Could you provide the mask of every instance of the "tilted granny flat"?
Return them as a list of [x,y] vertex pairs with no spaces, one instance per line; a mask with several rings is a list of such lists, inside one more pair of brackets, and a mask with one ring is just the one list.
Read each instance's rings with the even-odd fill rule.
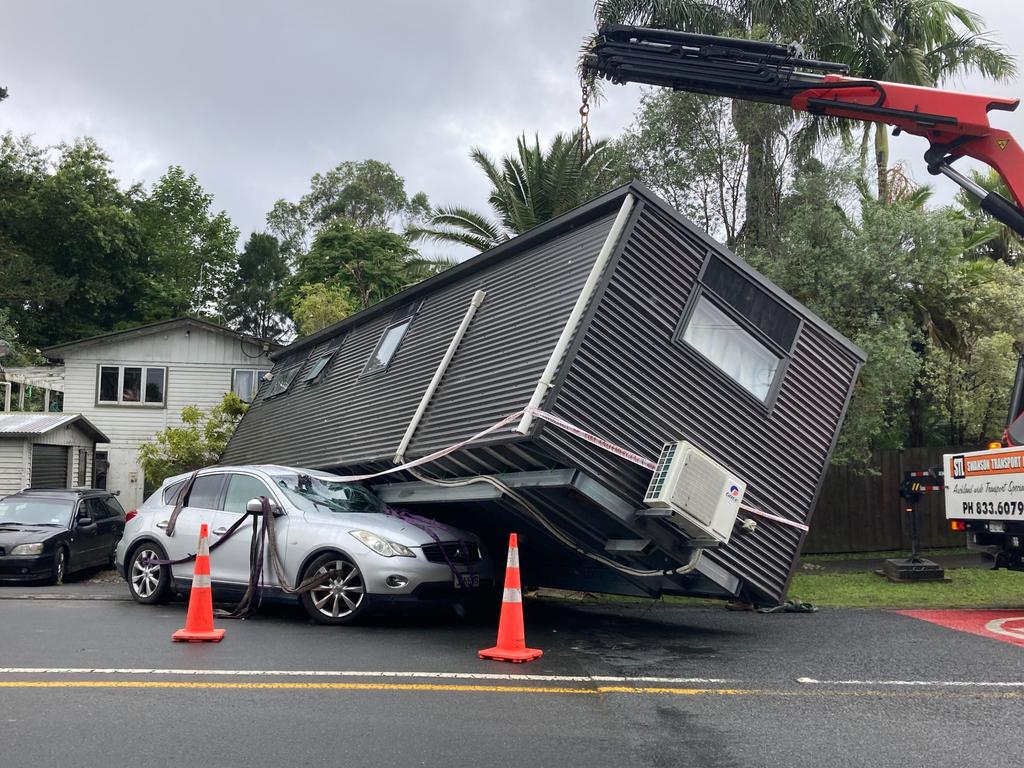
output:
[[[686,439],[747,483],[744,503],[783,518],[786,523],[741,512],[727,545],[705,550],[691,573],[637,576],[685,563],[695,544],[675,524],[646,510],[643,500],[652,472],[527,412],[474,442],[408,473],[392,473],[371,482],[389,504],[465,526],[483,535],[500,554],[508,531],[519,531],[524,579],[532,585],[651,595],[673,593],[775,601],[784,598],[802,537],[818,494],[864,355],[856,346],[642,186],[633,182],[279,351],[270,380],[264,382],[226,450],[222,463],[276,463],[354,474],[379,471],[445,449],[532,405],[616,445],[654,460],[665,443]],[[483,475],[498,477],[502,486],[480,482],[442,487],[422,479],[473,479]],[[538,521],[541,517],[575,545],[571,548]]]

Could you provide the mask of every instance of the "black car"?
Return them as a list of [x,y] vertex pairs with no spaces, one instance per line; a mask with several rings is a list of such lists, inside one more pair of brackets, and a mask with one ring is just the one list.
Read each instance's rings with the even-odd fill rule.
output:
[[0,581],[44,580],[52,584],[60,584],[67,573],[95,566],[112,565],[116,546],[124,531],[125,515],[123,508],[111,492],[103,490],[79,489],[29,489],[0,499]]

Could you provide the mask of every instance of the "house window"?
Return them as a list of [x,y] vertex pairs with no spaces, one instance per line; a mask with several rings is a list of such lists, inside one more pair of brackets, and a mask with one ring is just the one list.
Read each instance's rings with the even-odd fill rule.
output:
[[301,363],[286,368],[276,374],[270,384],[264,399],[270,398],[285,393],[292,383],[301,367]]
[[164,405],[166,391],[166,367],[120,366],[102,365],[99,370],[98,402],[102,404],[145,405]]
[[386,370],[397,351],[412,321],[411,316],[406,319],[391,325],[385,330],[374,351],[364,368],[363,375],[373,374]]
[[769,403],[777,388],[781,373],[798,335],[801,321],[799,317],[762,287],[718,256],[713,254],[708,260],[699,284],[690,300],[678,338],[698,352],[747,391],[763,403]]
[[259,386],[259,380],[264,371],[256,369],[234,369],[232,377],[232,390],[239,398],[245,402],[251,402],[254,398]]

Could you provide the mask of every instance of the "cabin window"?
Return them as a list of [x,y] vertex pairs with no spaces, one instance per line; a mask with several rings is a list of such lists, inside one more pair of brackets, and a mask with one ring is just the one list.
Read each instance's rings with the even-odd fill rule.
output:
[[259,386],[259,379],[264,371],[257,369],[233,369],[232,376],[232,390],[239,398],[245,402],[251,402],[254,398]]
[[362,375],[374,374],[386,370],[397,351],[412,321],[412,317],[408,317],[403,320],[393,324],[386,328],[373,353],[367,363]]
[[304,383],[313,383],[322,379],[327,367],[333,358],[337,350],[331,350],[318,358],[303,378]]
[[762,403],[770,404],[798,335],[801,323],[800,317],[770,292],[715,253],[708,258],[697,286],[689,303],[677,338],[698,352]]
[[711,255],[701,279],[703,285],[785,352],[791,351],[800,326],[800,318],[761,287],[716,255]]
[[763,402],[767,400],[781,363],[781,357],[773,352],[703,295],[698,298],[681,338],[748,391]]
[[284,393],[288,390],[299,371],[301,364],[297,364],[286,368],[274,375],[264,399],[270,398]]
[[166,367],[157,367],[104,365],[99,367],[97,402],[101,404],[140,405],[164,405],[166,396]]

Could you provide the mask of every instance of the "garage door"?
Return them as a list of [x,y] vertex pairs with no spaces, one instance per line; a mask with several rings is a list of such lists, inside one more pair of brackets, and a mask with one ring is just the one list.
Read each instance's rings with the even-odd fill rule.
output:
[[31,478],[31,488],[65,488],[68,484],[68,473],[69,451],[66,446],[34,445]]

